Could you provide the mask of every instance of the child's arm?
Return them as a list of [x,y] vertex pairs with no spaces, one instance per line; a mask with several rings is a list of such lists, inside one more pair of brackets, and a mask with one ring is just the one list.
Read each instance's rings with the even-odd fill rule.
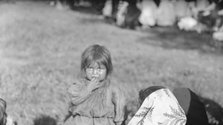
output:
[[121,125],[124,120],[124,110],[125,104],[126,100],[125,102],[126,97],[125,97],[123,92],[119,89],[121,88],[113,88],[112,95],[112,101],[115,107],[115,117],[114,119],[115,125]]
[[91,92],[87,89],[87,86],[83,85],[82,85],[79,83],[74,83],[73,85],[68,88],[68,93],[71,100],[72,105],[76,105],[75,106],[80,104],[88,98]]
[[91,95],[92,91],[93,91],[99,87],[102,86],[97,82],[99,81],[93,80],[91,81],[87,84],[79,82],[74,83],[73,85],[68,88],[68,92],[70,96],[71,100],[71,103],[75,106],[81,104],[83,102]]

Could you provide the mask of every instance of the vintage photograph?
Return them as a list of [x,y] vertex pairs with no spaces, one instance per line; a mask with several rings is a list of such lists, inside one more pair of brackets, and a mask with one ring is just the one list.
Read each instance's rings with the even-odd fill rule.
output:
[[223,0],[0,0],[0,125],[223,125]]

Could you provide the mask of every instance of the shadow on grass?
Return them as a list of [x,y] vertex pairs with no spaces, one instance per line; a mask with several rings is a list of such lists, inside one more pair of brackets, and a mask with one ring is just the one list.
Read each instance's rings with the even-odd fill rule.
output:
[[82,13],[88,14],[97,15],[101,14],[100,11],[95,8],[96,7],[90,6],[75,6],[71,9],[74,11],[76,11]]
[[[193,50],[197,50],[202,53],[206,53],[218,55],[222,55],[223,53],[223,47],[217,47],[214,45],[216,41],[214,41],[212,37],[212,33],[205,32],[200,34],[195,31],[188,32],[179,30],[176,26],[172,26],[174,27],[155,27],[142,31],[143,32],[148,33],[148,36],[139,38],[139,40],[141,43],[155,46],[159,46],[168,49],[172,49]],[[95,8],[97,7],[91,6],[76,6],[71,10],[92,15],[101,15],[100,11]],[[106,23],[113,24],[114,22],[115,21],[108,20],[104,20],[96,18],[88,18],[86,19],[82,19],[82,21],[81,22],[85,24],[86,23]]]
[[213,45],[216,41],[215,42],[212,38],[211,33],[205,32],[207,33],[202,33],[200,34],[194,31],[189,32],[180,30],[176,27],[156,27],[142,31],[152,35],[149,35],[145,37],[140,38],[139,42],[140,41],[144,44],[149,44],[155,46],[159,46],[168,49],[173,49],[192,50],[198,50],[199,52],[206,53],[219,54],[223,54],[223,52],[222,48],[219,48]]
[[49,116],[45,115],[42,115],[34,119],[34,125],[57,125],[57,123],[56,119],[53,118]]

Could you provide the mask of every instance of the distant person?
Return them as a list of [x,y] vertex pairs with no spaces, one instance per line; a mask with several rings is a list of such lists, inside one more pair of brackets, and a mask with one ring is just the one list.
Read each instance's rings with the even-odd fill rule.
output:
[[139,21],[143,27],[150,27],[155,26],[157,22],[156,21],[156,16],[158,15],[156,15],[158,7],[156,3],[154,1],[148,0],[144,0],[140,3],[140,7],[139,7],[141,11],[140,15],[139,16]]
[[177,19],[176,13],[174,5],[174,2],[171,0],[160,0],[160,3],[156,11],[156,22],[157,26],[172,26],[176,23]]
[[[124,109],[125,97],[118,87],[114,85],[111,81],[111,76],[113,69],[112,61],[111,56],[109,51],[106,47],[96,44],[90,46],[86,48],[82,54],[81,59],[81,69],[80,78],[75,82],[68,88],[68,92],[70,96],[70,101],[69,112],[71,117],[68,116],[65,120],[66,122],[76,125],[121,125],[124,120]],[[68,122],[68,117],[70,118]]]
[[185,113],[183,109],[178,102],[176,98],[173,94],[168,88],[157,86],[153,86],[146,89],[140,91],[139,96],[139,102],[141,106],[133,117],[128,124],[129,125],[185,125],[187,119]]
[[135,0],[126,0],[128,1],[123,1],[119,4],[119,8],[116,16],[117,17],[116,20],[116,25],[123,28],[135,29],[138,25],[139,27],[139,22],[138,18],[139,18],[141,12],[138,8],[137,5],[137,1]]

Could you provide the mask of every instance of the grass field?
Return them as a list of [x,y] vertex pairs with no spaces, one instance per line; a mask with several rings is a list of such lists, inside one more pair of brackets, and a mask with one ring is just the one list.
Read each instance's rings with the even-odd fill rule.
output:
[[207,44],[211,39],[206,35],[199,35],[195,33],[191,33],[181,32],[170,29],[168,33],[160,29],[150,29],[142,31],[135,31],[122,29],[104,22],[101,17],[97,15],[68,10],[58,10],[46,3],[42,2],[18,2],[14,4],[4,3],[0,2],[0,72],[1,76],[0,87],[0,95],[8,102],[7,112],[17,121],[19,125],[33,125],[33,119],[42,114],[55,118],[59,118],[66,113],[67,103],[66,87],[74,81],[75,77],[79,71],[80,63],[80,54],[86,47],[92,44],[97,43],[104,45],[111,51],[114,65],[113,83],[121,86],[126,93],[129,100],[136,100],[138,90],[153,85],[163,85],[171,88],[176,87],[189,87],[200,95],[214,100],[223,106],[223,57],[221,53],[217,52]]

